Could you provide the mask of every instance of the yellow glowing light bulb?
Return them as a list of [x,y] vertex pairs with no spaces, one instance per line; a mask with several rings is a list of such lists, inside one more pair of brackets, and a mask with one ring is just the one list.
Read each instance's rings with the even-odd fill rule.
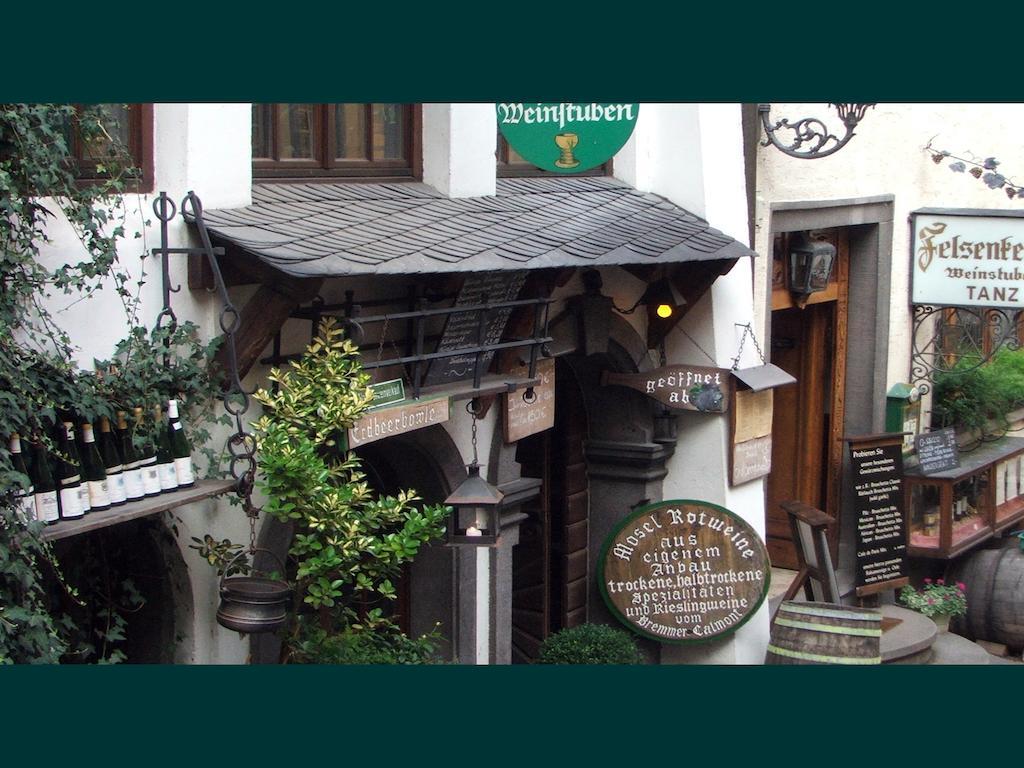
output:
[[673,309],[671,305],[665,304],[659,304],[656,310],[656,314],[661,318],[666,319],[670,317],[673,313]]

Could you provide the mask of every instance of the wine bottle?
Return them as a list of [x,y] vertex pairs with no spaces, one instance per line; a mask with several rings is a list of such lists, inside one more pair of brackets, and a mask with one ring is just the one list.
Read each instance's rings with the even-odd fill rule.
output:
[[11,433],[9,444],[10,459],[13,469],[25,476],[29,483],[29,487],[25,489],[20,488],[16,489],[17,505],[27,521],[35,518],[34,486],[22,452],[19,432]]
[[156,456],[160,482],[162,492],[170,492],[178,489],[178,480],[168,434],[168,430],[160,427],[163,420],[163,411],[162,406],[158,405],[154,407],[154,423],[158,425],[156,436]]
[[124,470],[125,493],[128,500],[133,501],[144,498],[145,494],[143,483],[143,472],[140,466],[139,457],[135,449],[131,433],[127,427],[126,415],[124,411],[118,411],[117,418],[117,430]]
[[177,400],[171,398],[168,402],[168,439],[175,468],[178,486],[183,488],[195,486],[195,475],[191,455],[191,447],[185,433],[182,422],[179,416]]
[[92,423],[83,423],[81,427],[82,432],[84,449],[81,456],[82,475],[88,490],[91,511],[100,511],[109,509],[111,505],[107,477],[103,461],[96,443]]
[[56,475],[59,488],[58,498],[59,504],[59,514],[61,519],[77,519],[82,517],[86,511],[83,503],[80,467],[73,462],[72,450],[73,440],[68,437],[70,431],[71,423],[65,422],[56,430],[57,438]]
[[148,497],[158,496],[161,492],[161,487],[156,454],[150,435],[147,430],[144,422],[143,411],[142,407],[135,407],[133,411],[135,420],[135,432],[143,436],[143,440],[139,458],[139,466],[142,472],[144,495]]
[[33,443],[33,451],[32,480],[34,488],[34,503],[36,519],[48,524],[56,523],[60,518],[57,486],[50,465],[50,458],[42,439],[37,435]]
[[76,433],[73,422],[69,421],[63,422],[66,436],[67,453],[79,477],[79,483],[78,490],[79,502],[84,514],[91,511],[91,505],[88,486],[85,478],[81,476],[82,463],[81,455],[76,438]]
[[100,430],[98,442],[99,451],[106,474],[111,506],[119,506],[126,503],[127,499],[123,460],[118,451],[108,417],[102,416],[100,420]]

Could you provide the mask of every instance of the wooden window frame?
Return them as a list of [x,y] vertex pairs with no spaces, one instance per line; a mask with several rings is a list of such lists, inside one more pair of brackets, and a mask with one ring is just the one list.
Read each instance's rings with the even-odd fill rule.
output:
[[[520,163],[509,163],[509,144],[499,128],[497,136],[496,161],[497,178],[548,177],[558,177],[567,175],[542,169],[528,162]],[[583,172],[570,174],[574,176],[612,176],[613,167],[610,159],[601,165]]]
[[[154,190],[154,127],[152,103],[128,103],[128,143],[127,148],[137,173],[133,178],[128,180],[125,187],[125,192],[148,193]],[[84,149],[80,136],[75,133],[70,138],[68,150],[75,167],[75,175],[79,185],[88,186],[102,184],[109,176],[96,171],[96,162],[83,159]]]
[[[342,179],[361,180],[380,182],[416,180],[422,178],[421,141],[422,110],[419,104],[402,104],[402,112],[405,125],[404,137],[407,160],[377,159],[372,158],[372,103],[366,103],[367,120],[366,147],[368,159],[350,160],[336,158],[334,148],[334,104],[314,104],[313,141],[318,150],[316,158],[281,159],[278,139],[273,129],[270,138],[272,158],[259,158],[254,155],[252,163],[254,180],[261,182],[284,182],[337,181]],[[281,104],[271,103],[271,126],[276,126]]]

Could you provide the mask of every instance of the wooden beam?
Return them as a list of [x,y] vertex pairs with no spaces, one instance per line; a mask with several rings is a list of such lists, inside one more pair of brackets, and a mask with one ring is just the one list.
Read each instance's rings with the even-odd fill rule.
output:
[[[309,278],[290,285],[288,292],[283,292],[278,285],[262,285],[240,312],[240,324],[235,336],[235,347],[239,378],[244,377],[261,356],[263,351],[296,308],[316,297],[323,283],[323,278]],[[226,345],[222,345],[215,360],[224,371],[229,370],[229,352]]]
[[[301,278],[289,275],[268,265],[257,256],[228,241],[219,240],[211,235],[215,246],[219,246],[225,249],[224,255],[218,258],[218,266],[226,286],[260,284],[274,286],[279,292],[304,295],[304,290],[301,286],[308,278]],[[214,290],[216,286],[213,273],[205,256],[188,255],[188,287],[193,290]]]

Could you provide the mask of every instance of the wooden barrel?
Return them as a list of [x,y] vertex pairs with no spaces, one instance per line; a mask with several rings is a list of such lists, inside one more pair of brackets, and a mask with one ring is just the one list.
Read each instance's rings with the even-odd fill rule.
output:
[[828,603],[806,602],[783,602],[772,622],[770,639],[764,664],[787,665],[865,665],[880,664],[881,614],[878,610]]
[[1011,651],[1018,652],[1024,649],[1024,556],[1016,536],[1011,536],[996,546],[975,551],[951,563],[946,574],[947,583],[963,582],[966,586],[967,616],[955,618],[951,624],[951,630],[972,640],[982,640],[1005,644]]

